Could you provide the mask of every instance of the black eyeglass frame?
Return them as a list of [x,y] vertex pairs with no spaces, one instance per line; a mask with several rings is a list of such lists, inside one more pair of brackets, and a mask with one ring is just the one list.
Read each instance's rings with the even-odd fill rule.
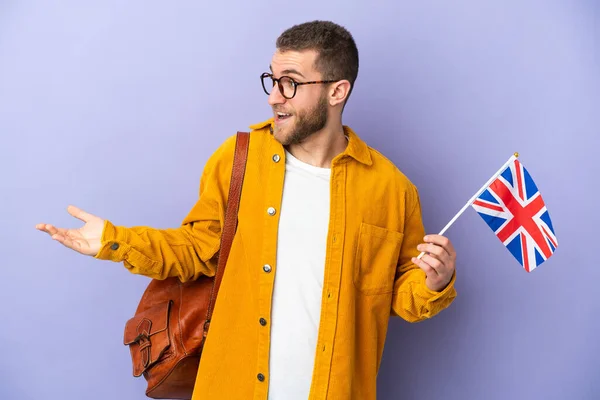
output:
[[[270,78],[272,81],[272,87],[274,88],[276,82],[282,96],[287,99],[291,99],[296,96],[298,86],[313,84],[326,84],[338,82],[340,80],[324,80],[318,81],[298,82],[292,78],[288,76],[281,76],[280,78],[276,78],[270,73],[265,72],[260,76],[263,89],[266,94],[271,95],[265,84],[265,78]],[[291,97],[286,96],[284,93],[283,86],[279,83],[283,79],[287,79],[291,81],[294,91]]]

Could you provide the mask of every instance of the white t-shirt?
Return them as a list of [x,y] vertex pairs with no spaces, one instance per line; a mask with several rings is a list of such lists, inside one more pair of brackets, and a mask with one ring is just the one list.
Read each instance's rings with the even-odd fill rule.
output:
[[277,253],[271,321],[271,334],[269,400],[306,400],[309,394],[312,378],[320,318],[330,206],[330,169],[316,167],[300,161],[286,151],[286,168],[279,226]]

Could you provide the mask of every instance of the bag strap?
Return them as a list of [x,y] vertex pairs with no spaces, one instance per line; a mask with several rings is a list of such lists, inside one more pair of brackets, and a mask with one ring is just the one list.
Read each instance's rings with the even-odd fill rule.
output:
[[232,173],[228,199],[225,215],[224,227],[222,232],[220,252],[218,258],[218,263],[208,308],[206,321],[204,329],[204,335],[206,336],[212,315],[216,299],[223,276],[235,233],[237,228],[239,207],[247,159],[250,135],[248,132],[237,132],[236,143]]

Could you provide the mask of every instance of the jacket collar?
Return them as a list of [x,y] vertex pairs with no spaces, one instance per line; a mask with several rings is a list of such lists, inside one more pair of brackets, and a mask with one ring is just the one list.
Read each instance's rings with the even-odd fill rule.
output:
[[[372,160],[369,148],[364,141],[362,141],[358,135],[349,127],[344,125],[343,127],[345,134],[348,138],[349,142],[345,150],[341,155],[342,156],[346,155],[353,158],[359,162],[368,166],[372,165]],[[267,120],[256,124],[250,125],[250,130],[260,130],[268,128],[272,134],[274,119],[271,118]]]

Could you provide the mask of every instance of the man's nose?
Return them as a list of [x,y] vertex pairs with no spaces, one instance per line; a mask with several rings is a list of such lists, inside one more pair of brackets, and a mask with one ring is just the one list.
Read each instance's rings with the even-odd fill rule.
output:
[[279,84],[280,83],[276,82],[268,97],[268,101],[269,105],[273,106],[279,104],[285,103],[286,99],[282,94],[279,88]]

